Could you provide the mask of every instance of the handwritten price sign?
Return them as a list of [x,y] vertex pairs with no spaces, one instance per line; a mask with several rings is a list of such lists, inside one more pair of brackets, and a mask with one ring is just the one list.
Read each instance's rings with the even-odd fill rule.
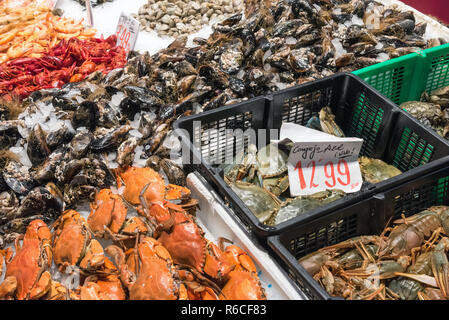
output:
[[315,130],[311,129],[292,123],[284,123],[281,128],[280,137],[281,141],[291,141],[294,143],[289,155],[288,168],[291,196],[295,196],[308,195],[329,189],[339,189],[345,192],[350,193],[359,191],[363,182],[358,161],[358,156],[363,143],[363,139],[353,138],[340,138]]
[[340,189],[348,193],[359,191],[363,182],[358,162],[358,157],[363,141],[347,141],[345,142],[307,142],[295,143],[290,153],[288,166],[289,170],[290,189],[292,196],[308,195],[328,189]]
[[137,40],[138,32],[139,34],[140,23],[135,19],[123,13],[122,13],[119,20],[116,31],[117,39],[117,46],[120,46],[126,50],[127,56],[130,51],[134,49]]

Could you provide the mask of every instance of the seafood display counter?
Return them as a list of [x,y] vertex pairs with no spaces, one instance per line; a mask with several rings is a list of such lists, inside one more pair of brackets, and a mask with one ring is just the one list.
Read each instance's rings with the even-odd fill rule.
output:
[[[447,267],[449,204],[449,28],[399,1],[214,0],[91,0],[2,0],[0,6],[0,300],[202,300],[409,299],[430,299],[448,296]],[[288,160],[296,143],[349,143],[354,148],[335,153],[319,167],[321,176],[334,180],[323,189],[315,189],[313,171],[308,192],[295,193],[288,173],[294,161],[302,189],[307,189],[300,161]],[[277,140],[285,124],[305,134],[307,141]],[[425,263],[428,273],[420,273],[415,260]],[[336,172],[347,181],[337,184]],[[397,246],[405,233],[407,240]]]

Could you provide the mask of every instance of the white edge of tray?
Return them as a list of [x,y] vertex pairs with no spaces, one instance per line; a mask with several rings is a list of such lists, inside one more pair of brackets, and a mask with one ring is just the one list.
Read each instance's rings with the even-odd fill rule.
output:
[[[192,197],[198,200],[200,209],[197,212],[197,222],[206,232],[206,237],[211,235],[225,238],[232,241],[236,245],[240,247],[247,252],[257,265],[261,281],[266,291],[268,299],[275,300],[303,300],[307,299],[306,297],[272,258],[268,255],[267,251],[262,248],[251,240],[247,235],[230,215],[229,208],[225,208],[217,196],[212,193],[210,185],[195,173],[192,173],[187,176],[187,184],[192,193]],[[216,239],[208,239],[215,242]]]

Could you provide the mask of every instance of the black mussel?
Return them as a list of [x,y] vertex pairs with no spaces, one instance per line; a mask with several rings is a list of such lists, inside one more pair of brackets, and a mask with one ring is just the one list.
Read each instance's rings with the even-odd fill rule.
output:
[[335,63],[338,68],[346,66],[353,63],[355,61],[355,57],[354,53],[348,53],[344,54],[335,59]]
[[56,166],[54,176],[61,184],[65,184],[71,181],[74,176],[80,172],[83,168],[91,163],[91,160],[88,158],[84,158],[80,159],[77,159],[62,161]]
[[139,131],[142,135],[142,139],[145,139],[149,137],[153,132],[156,116],[154,113],[148,112],[143,112],[140,118]]
[[155,130],[153,135],[148,139],[141,143],[145,146],[144,150],[146,155],[149,156],[153,155],[154,151],[158,149],[170,130],[170,124],[166,123],[160,123]]
[[171,71],[167,71],[162,74],[161,78],[163,85],[163,95],[166,101],[170,103],[174,103],[174,102],[178,101],[178,95],[177,78],[175,73]]
[[164,101],[158,97],[155,93],[145,88],[134,86],[129,85],[123,88],[124,92],[131,98],[136,101],[141,105],[141,109],[148,109],[156,107],[157,108],[164,104]]
[[89,131],[89,130],[85,129],[84,130],[78,131],[73,138],[68,147],[69,149],[69,157],[72,159],[79,159],[85,156],[87,153],[92,142],[93,142],[94,138],[93,134]]
[[97,125],[106,128],[112,128],[117,126],[120,124],[122,116],[121,115],[118,108],[113,108],[108,102],[104,100],[100,100],[97,104],[99,117],[98,120]]
[[401,38],[405,37],[407,34],[411,34],[414,31],[415,27],[415,23],[414,21],[410,19],[406,19],[390,25],[387,25],[385,29],[383,30],[385,34],[390,35],[397,36]]
[[287,71],[279,73],[280,81],[286,83],[294,83],[295,81],[295,76],[293,72],[290,72]]
[[52,103],[55,108],[59,108],[59,109],[68,111],[72,111],[76,110],[79,104],[75,101],[64,96],[54,96],[52,100]]
[[311,21],[315,23],[319,26],[323,26],[326,25],[326,22],[321,16],[317,10],[309,1],[303,0],[291,0],[291,4],[292,12],[295,18],[299,18],[301,13],[305,12],[310,20]]
[[168,159],[161,159],[160,165],[164,172],[170,184],[180,185],[181,186],[185,186],[187,185],[186,180],[186,176],[184,170],[178,165],[174,162]]
[[59,163],[61,161],[68,155],[69,148],[65,145],[60,145],[56,150],[52,152],[42,165],[38,166],[33,173],[33,177],[37,182],[42,183],[54,179],[54,174],[56,167]]
[[0,175],[0,192],[2,192],[6,191],[10,189],[8,185],[6,183],[2,175]]
[[73,138],[74,134],[73,130],[72,130],[65,124],[63,124],[59,129],[49,132],[46,137],[46,141],[49,148],[53,150],[54,149],[63,144],[69,142]]
[[99,117],[99,110],[97,104],[93,102],[89,101],[83,101],[78,107],[73,116],[72,120],[72,124],[74,128],[85,127],[93,131],[97,125]]
[[240,22],[241,21],[243,16],[242,13],[238,13],[229,17],[221,22],[222,25],[232,26]]
[[19,131],[19,126],[24,126],[24,122],[20,120],[8,120],[6,121],[0,121],[0,147],[2,150],[6,150],[16,145],[19,139],[22,137]]
[[196,75],[197,73],[196,69],[193,66],[189,61],[185,60],[182,60],[184,61],[177,62],[174,67],[175,72],[178,77],[183,77],[191,75]]
[[86,201],[84,200],[93,201],[95,196],[98,191],[95,186],[88,185],[84,185],[74,186],[67,184],[64,189],[64,201],[67,208],[74,208],[78,205],[80,201]]
[[133,128],[128,125],[124,125],[120,127],[115,129],[114,129],[106,134],[100,138],[96,138],[92,141],[91,146],[91,150],[97,152],[104,151],[117,146],[121,143],[128,133]]
[[107,85],[106,87],[105,85],[105,89],[106,91],[111,97],[117,93],[121,91],[121,90],[116,87]]
[[217,68],[209,65],[204,65],[199,68],[199,75],[205,79],[207,84],[209,84],[214,87],[215,86],[219,88],[220,89],[226,89],[228,85],[228,76]]
[[303,24],[301,20],[297,19],[291,19],[293,20],[283,21],[279,21],[274,27],[272,35],[274,37],[285,37],[294,35],[297,29],[297,28]]
[[414,33],[419,37],[423,37],[426,32],[427,28],[427,23],[425,22],[421,22],[423,23],[417,23],[415,26],[415,28]]
[[289,63],[292,69],[296,72],[303,73],[308,72],[312,68],[312,64],[313,60],[310,57],[308,48],[303,48],[299,49],[291,50],[289,58]]
[[246,89],[244,81],[240,79],[235,77],[231,77],[230,79],[229,77],[229,86],[232,91],[239,95],[243,95],[244,94]]
[[16,213],[17,214],[15,218],[20,217],[24,217],[37,214],[48,216],[55,218],[59,216],[62,212],[64,208],[63,196],[61,192],[53,183],[49,183],[46,187],[41,186],[37,187],[31,190],[22,201]]
[[33,221],[37,219],[41,220],[47,224],[51,223],[54,218],[50,216],[44,215],[33,215],[28,217],[16,218],[8,221],[7,223],[0,227],[0,233],[4,233],[4,239],[6,243],[11,243],[15,241],[19,237],[25,233],[29,224]]
[[258,48],[264,52],[268,51],[271,47],[271,43],[264,37],[258,41]]
[[35,166],[42,164],[50,154],[51,152],[46,140],[46,134],[42,129],[39,124],[36,124],[31,131],[28,138],[27,143],[28,143],[27,148],[27,153],[31,163]]
[[158,155],[151,155],[148,159],[146,163],[146,165],[157,172],[159,172],[161,168],[161,167],[160,163],[161,159]]
[[204,111],[206,111],[218,108],[219,107],[224,106],[226,102],[229,98],[227,94],[224,92],[222,92],[212,99],[205,104],[204,103],[203,110]]
[[243,61],[244,57],[241,49],[243,44],[241,42],[239,45],[231,46],[221,54],[220,61],[220,69],[224,72],[231,75],[238,72],[242,66]]
[[9,190],[10,191],[4,191],[0,193],[0,225],[2,224],[15,214],[20,203],[15,194],[13,191]]
[[121,168],[126,168],[132,164],[134,159],[134,151],[140,141],[137,138],[133,136],[124,141],[118,148],[117,150],[117,154],[116,161]]
[[354,44],[358,42],[367,42],[375,44],[377,44],[377,41],[373,34],[369,33],[363,26],[352,24],[347,29],[345,36],[343,40],[343,46],[346,47]]
[[125,97],[120,103],[119,107],[122,113],[122,114],[126,115],[129,119],[133,119],[135,115],[141,111],[140,106],[140,104],[135,100],[129,97]]
[[179,93],[181,96],[185,96],[188,92],[190,92],[195,81],[197,77],[196,75],[189,75],[191,76],[186,76],[180,79],[177,84],[179,92]]
[[25,195],[36,185],[36,181],[30,175],[28,167],[24,166],[19,161],[10,160],[3,169],[3,178],[5,182],[13,191],[19,195]]

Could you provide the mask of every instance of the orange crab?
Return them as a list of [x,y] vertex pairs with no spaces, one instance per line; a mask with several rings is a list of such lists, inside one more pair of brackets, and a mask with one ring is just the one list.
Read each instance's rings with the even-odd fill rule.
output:
[[101,267],[104,263],[104,252],[100,243],[94,239],[85,219],[79,213],[74,210],[68,210],[60,217],[55,222],[53,226],[54,230],[53,239],[54,262],[63,272],[69,266],[79,266],[84,271],[93,271]]
[[[7,252],[6,265],[7,267],[5,277],[10,284],[9,288],[12,290],[14,282],[13,277],[16,281],[15,297],[20,300],[29,299],[39,299],[47,293],[51,286],[51,275],[49,271],[52,263],[51,236],[50,230],[42,220],[33,220],[28,226],[25,234],[17,238],[15,242],[15,255],[13,256],[11,251]],[[23,240],[21,246],[19,240]]]
[[[117,188],[125,187],[123,195],[126,201],[134,205],[139,206],[138,211],[144,214],[148,219],[154,219],[165,228],[169,228],[171,220],[169,209],[173,204],[167,200],[186,200],[190,198],[190,190],[181,186],[171,185],[166,186],[164,180],[157,172],[150,168],[129,167],[124,171],[117,171]],[[139,205],[144,205],[147,207],[141,208]]]
[[[174,264],[170,254],[167,250],[160,242],[150,237],[146,237],[136,244],[136,248],[130,249],[125,252],[117,246],[109,246],[106,250],[107,253],[115,257],[116,262],[120,270],[120,276],[124,284],[128,287],[130,300],[183,300],[188,299],[188,287],[192,290],[199,290],[203,287],[196,281],[196,277],[188,271],[178,269]],[[205,282],[209,285],[215,286],[213,283],[204,278],[199,279]]]
[[94,275],[87,277],[83,285],[80,289],[80,300],[126,300],[126,294],[124,290],[118,275],[111,274],[102,276]]
[[[223,295],[219,297],[222,299],[235,300],[266,300],[266,295],[257,275],[257,270],[255,264],[245,251],[235,245],[228,245],[224,251],[224,254],[227,258],[233,269],[226,277],[226,283],[222,289]],[[223,250],[223,240],[221,237],[219,245]]]
[[108,234],[107,229],[114,234],[118,233],[125,221],[127,214],[127,208],[122,198],[118,194],[114,194],[111,189],[102,189],[95,195],[95,202],[91,203],[91,212],[87,220],[89,226],[96,236],[103,237]]
[[185,212],[182,208],[178,207],[174,214],[174,225],[172,229],[168,231],[163,231],[158,239],[167,249],[173,257],[175,263],[188,265],[193,267],[201,273],[205,274],[221,283],[225,276],[232,270],[230,265],[223,253],[216,245],[209,241],[204,236],[204,231],[198,226],[190,215]]

